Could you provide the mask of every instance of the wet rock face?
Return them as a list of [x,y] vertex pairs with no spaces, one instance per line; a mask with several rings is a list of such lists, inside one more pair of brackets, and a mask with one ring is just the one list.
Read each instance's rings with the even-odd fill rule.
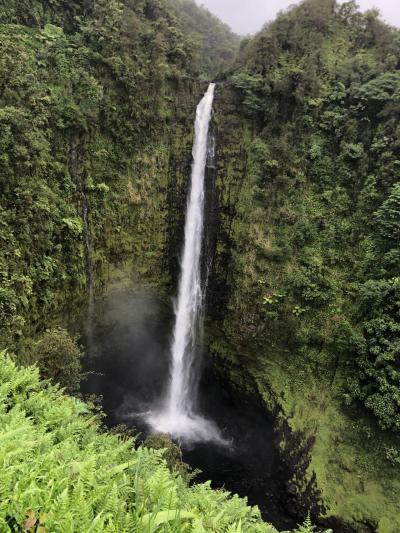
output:
[[214,180],[209,182],[209,193],[211,197],[208,225],[212,240],[213,259],[208,291],[208,307],[210,316],[214,319],[222,318],[225,314],[229,296],[229,281],[230,267],[235,246],[232,228],[236,214],[239,195],[245,179],[246,167],[245,133],[246,122],[242,120],[238,114],[239,101],[237,95],[226,85],[220,85],[216,89],[213,126],[216,144],[215,161],[215,166],[210,175]]
[[[207,329],[206,338],[216,372],[240,391],[262,396],[262,402],[266,411],[274,414],[276,447],[279,453],[281,483],[273,488],[287,514],[299,523],[310,513],[312,520],[322,527],[331,527],[334,532],[352,533],[356,531],[369,531],[368,526],[362,525],[357,529],[336,518],[322,519],[326,512],[323,499],[318,487],[317,476],[310,468],[316,436],[292,430],[281,408],[281,400],[274,391],[278,388],[274,381],[279,373],[273,365],[284,366],[287,353],[294,354],[298,348],[292,319],[283,324],[278,321],[270,321],[265,326],[265,316],[260,320],[259,285],[266,282],[257,272],[257,264],[275,262],[275,270],[266,272],[272,280],[279,275],[279,266],[284,260],[284,251],[274,249],[265,241],[263,232],[268,224],[268,213],[272,208],[273,198],[262,198],[264,215],[260,216],[259,199],[255,201],[260,185],[254,177],[252,156],[253,126],[242,116],[236,93],[227,84],[216,88],[214,124],[216,138],[216,153],[212,201],[209,205],[208,221],[213,258],[207,296]],[[262,327],[268,328],[268,343],[259,341],[263,336]],[[276,352],[272,361],[271,351]]]

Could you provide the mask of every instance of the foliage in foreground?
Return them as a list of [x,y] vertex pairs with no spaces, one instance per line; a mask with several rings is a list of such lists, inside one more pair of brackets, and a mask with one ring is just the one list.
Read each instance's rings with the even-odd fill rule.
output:
[[[169,471],[162,451],[141,447],[135,449],[133,440],[100,432],[97,419],[83,402],[64,395],[58,387],[40,381],[38,370],[34,367],[19,369],[3,352],[0,356],[0,520],[0,531],[60,532],[64,533],[127,532],[204,532],[208,531],[232,533],[250,532],[275,533],[275,528],[262,522],[258,510],[246,505],[246,501],[223,491],[212,490],[209,483],[188,487],[181,477]],[[307,525],[298,531],[312,531],[312,527]]]

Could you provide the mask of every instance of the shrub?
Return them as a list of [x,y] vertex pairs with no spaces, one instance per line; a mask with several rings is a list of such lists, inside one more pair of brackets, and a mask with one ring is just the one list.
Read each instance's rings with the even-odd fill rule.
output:
[[32,354],[40,369],[41,378],[52,380],[54,383],[58,383],[70,393],[79,391],[82,370],[81,363],[82,353],[76,338],[70,336],[66,330],[61,328],[54,328],[45,332],[41,339],[35,345]]

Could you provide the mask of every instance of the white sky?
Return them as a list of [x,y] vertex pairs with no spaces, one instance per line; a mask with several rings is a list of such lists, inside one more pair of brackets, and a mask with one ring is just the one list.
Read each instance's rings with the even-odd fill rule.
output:
[[[265,22],[272,20],[280,10],[283,10],[299,1],[294,0],[196,0],[198,4],[202,4],[222,20],[231,26],[234,31],[242,35],[256,32],[263,26]],[[375,7],[379,9],[383,18],[391,25],[400,26],[400,0],[358,0],[357,2],[363,11]]]

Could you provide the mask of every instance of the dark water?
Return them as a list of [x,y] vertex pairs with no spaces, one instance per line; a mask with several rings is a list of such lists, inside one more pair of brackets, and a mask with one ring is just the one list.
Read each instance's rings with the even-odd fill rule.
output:
[[[140,415],[156,404],[162,395],[168,374],[168,350],[172,326],[171,309],[148,293],[125,290],[116,292],[95,304],[92,324],[90,354],[86,359],[86,371],[92,372],[83,386],[83,393],[97,394],[103,396],[103,408],[107,415],[107,422],[110,426],[124,423],[137,429],[144,438],[147,430]],[[188,446],[181,442],[184,460],[194,468],[202,470],[196,481],[212,480],[213,487],[223,488],[248,498],[250,504],[259,506],[265,520],[272,522],[279,529],[290,529],[297,523],[285,513],[285,489],[286,473],[280,464],[274,441],[272,422],[253,400],[233,394],[216,379],[206,361],[199,393],[200,410],[203,414],[215,421],[232,445],[224,447],[209,443]]]

